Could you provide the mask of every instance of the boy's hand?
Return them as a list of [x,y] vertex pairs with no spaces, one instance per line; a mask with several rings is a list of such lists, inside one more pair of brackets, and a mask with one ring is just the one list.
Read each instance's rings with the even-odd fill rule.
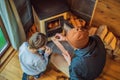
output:
[[52,49],[46,46],[45,53],[49,54],[49,56],[52,52]]

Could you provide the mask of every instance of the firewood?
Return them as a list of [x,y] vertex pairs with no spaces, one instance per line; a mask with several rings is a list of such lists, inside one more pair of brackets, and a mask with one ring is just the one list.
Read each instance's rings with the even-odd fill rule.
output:
[[95,34],[97,30],[97,28],[96,27],[92,27],[87,31],[89,32],[89,36],[95,35]]
[[80,19],[80,24],[81,22],[82,27],[84,27],[86,23],[86,21],[82,19]]
[[34,33],[38,30],[37,29],[35,25],[33,25],[30,30],[31,30],[32,33]]
[[106,48],[111,50],[115,50],[116,46],[116,45],[117,40],[115,36],[110,43],[110,44],[105,46]]
[[108,31],[107,26],[106,25],[102,25],[98,28],[97,33],[97,34],[101,39],[102,41],[106,35]]
[[117,46],[114,51],[113,54],[117,56],[120,56],[120,48]]
[[75,19],[76,26],[77,28],[81,28],[82,25],[79,19]]
[[119,56],[120,56],[120,40],[117,40],[116,48],[115,49],[113,53],[114,55]]
[[109,45],[110,43],[113,39],[115,37],[112,32],[108,32],[108,33],[104,39],[103,42],[104,40],[105,45]]
[[73,27],[77,28],[77,26],[75,21],[72,17],[70,20],[73,26]]

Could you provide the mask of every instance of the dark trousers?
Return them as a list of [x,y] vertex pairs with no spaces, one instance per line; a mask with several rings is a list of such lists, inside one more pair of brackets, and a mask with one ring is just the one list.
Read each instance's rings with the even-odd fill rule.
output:
[[[23,73],[22,80],[29,80],[29,76],[31,76],[25,73]],[[33,75],[34,78],[39,78],[40,77],[42,73],[41,73],[37,75]]]
[[25,73],[23,73],[22,80],[29,80],[29,75],[28,75]]

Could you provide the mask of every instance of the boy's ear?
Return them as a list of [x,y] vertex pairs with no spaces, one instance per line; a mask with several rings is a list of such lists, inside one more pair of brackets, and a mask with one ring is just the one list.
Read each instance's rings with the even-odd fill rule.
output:
[[31,48],[31,49],[33,52],[37,52],[37,49]]
[[33,49],[33,51],[39,51],[37,49]]

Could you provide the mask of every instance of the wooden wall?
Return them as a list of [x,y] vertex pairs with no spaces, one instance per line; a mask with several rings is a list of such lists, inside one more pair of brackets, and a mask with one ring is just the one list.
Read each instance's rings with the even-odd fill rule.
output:
[[93,21],[92,24],[98,26],[102,24],[106,24],[107,25],[109,30],[113,32],[115,35],[120,37],[120,0],[98,0],[98,2],[96,8],[95,13],[93,17]]

